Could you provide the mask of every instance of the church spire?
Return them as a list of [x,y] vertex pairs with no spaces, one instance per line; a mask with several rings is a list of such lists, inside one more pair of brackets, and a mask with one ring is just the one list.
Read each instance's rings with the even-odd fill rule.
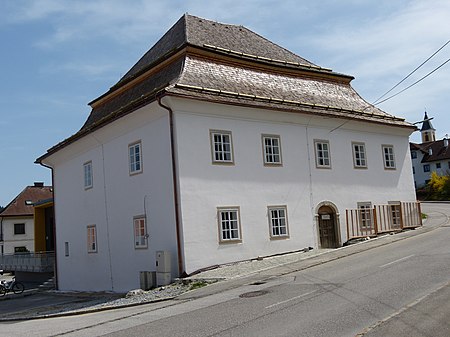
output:
[[429,118],[427,115],[427,112],[425,112],[424,121],[423,120],[421,131],[420,129],[422,136],[422,143],[431,142],[436,140],[435,137],[435,131],[436,131],[433,127]]

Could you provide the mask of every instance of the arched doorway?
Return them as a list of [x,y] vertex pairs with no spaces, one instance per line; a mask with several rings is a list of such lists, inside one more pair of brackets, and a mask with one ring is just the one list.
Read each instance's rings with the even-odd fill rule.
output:
[[319,243],[321,248],[335,248],[339,247],[339,235],[337,223],[338,223],[338,215],[335,209],[331,205],[323,204],[319,208],[317,212],[319,239]]

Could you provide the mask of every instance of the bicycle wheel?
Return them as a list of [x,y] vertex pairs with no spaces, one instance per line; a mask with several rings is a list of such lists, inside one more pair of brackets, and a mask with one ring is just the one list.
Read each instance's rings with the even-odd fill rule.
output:
[[25,288],[23,284],[19,282],[15,282],[12,287],[12,289],[14,293],[15,294],[19,294],[23,292]]
[[0,285],[0,296],[5,296],[6,292],[7,292],[6,288],[2,285]]

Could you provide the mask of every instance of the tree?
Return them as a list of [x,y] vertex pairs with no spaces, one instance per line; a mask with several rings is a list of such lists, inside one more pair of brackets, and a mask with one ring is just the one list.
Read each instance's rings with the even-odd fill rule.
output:
[[429,195],[429,200],[450,200],[450,174],[448,171],[446,175],[440,175],[435,172],[432,172],[430,182],[428,183]]

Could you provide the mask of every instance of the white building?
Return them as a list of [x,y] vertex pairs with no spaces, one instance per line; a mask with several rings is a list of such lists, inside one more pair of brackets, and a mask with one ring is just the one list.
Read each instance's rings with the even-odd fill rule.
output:
[[435,131],[430,120],[425,111],[424,121],[421,128],[422,144],[410,143],[410,149],[412,161],[415,186],[419,188],[425,186],[430,181],[432,172],[435,172],[440,175],[447,175],[450,171],[450,153],[448,135],[444,139],[436,140]]
[[0,214],[0,255],[4,255],[31,252],[35,252],[35,230],[34,207],[34,203],[43,200],[48,199],[52,197],[52,187],[43,185],[43,183],[37,182],[32,186],[28,186],[5,207]]
[[403,201],[415,201],[408,137],[416,128],[403,119],[388,114],[365,102],[349,84],[353,78],[318,66],[265,39],[242,26],[228,25],[185,15],[147,52],[125,76],[105,94],[90,103],[93,111],[79,132],[52,148],[36,161],[53,168],[59,288],[67,290],[101,290],[124,291],[139,287],[139,271],[155,271],[156,251],[169,251],[171,255],[171,276],[175,277],[214,265],[297,250],[307,247],[338,247],[347,240],[345,209]]

